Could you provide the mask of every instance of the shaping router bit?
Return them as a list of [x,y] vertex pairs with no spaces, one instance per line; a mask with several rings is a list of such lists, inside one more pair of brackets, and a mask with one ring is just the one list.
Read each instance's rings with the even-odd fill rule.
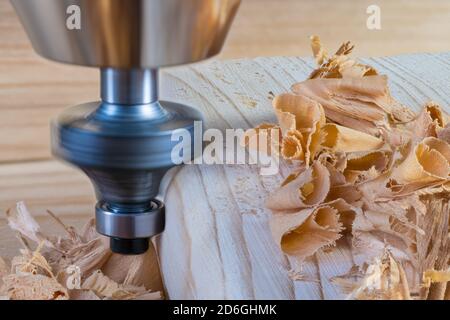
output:
[[149,238],[162,232],[165,224],[164,202],[156,199],[161,180],[167,171],[175,165],[171,158],[171,152],[177,141],[171,141],[172,134],[178,130],[189,130],[193,145],[194,121],[202,121],[202,115],[193,108],[182,104],[158,100],[158,70],[163,67],[197,62],[213,56],[220,52],[231,23],[240,4],[239,0],[11,0],[36,52],[46,58],[60,62],[101,68],[101,101],[74,106],[66,110],[52,122],[52,151],[54,155],[80,168],[92,181],[98,201],[96,208],[96,225],[98,232],[109,237],[112,251],[124,254],[141,254],[148,250]]

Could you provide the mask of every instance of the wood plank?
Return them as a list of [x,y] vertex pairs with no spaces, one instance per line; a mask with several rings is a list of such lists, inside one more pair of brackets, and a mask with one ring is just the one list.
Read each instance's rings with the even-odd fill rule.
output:
[[[159,251],[161,267],[165,275],[164,281],[172,299],[185,299],[189,297],[196,299],[292,299],[294,295],[293,284],[288,275],[289,263],[280,253],[273,242],[269,230],[268,221],[270,214],[262,204],[267,193],[259,182],[257,171],[235,166],[188,166],[179,171],[168,190],[166,197],[168,203],[166,229],[160,240]],[[172,245],[173,241],[183,241],[185,249],[181,251]],[[251,200],[257,193],[258,197]],[[173,259],[176,255],[177,264]],[[248,192],[248,198],[243,192]],[[196,201],[189,201],[195,197]],[[216,183],[219,178],[221,183]]]
[[[309,44],[303,41],[313,34],[320,35],[332,50],[344,40],[351,40],[357,44],[357,51],[360,56],[382,56],[416,52],[441,52],[450,50],[450,44],[446,43],[447,35],[450,25],[450,5],[448,1],[431,0],[427,1],[413,0],[404,1],[400,0],[379,0],[375,1],[367,0],[342,0],[338,1],[328,0],[305,1],[293,0],[244,0],[230,34],[227,46],[222,55],[227,58],[289,55],[306,56],[310,54]],[[370,30],[365,26],[368,15],[366,11],[368,6],[375,4],[381,8],[381,30]]]
[[30,210],[37,216],[46,216],[46,209],[50,210],[59,215],[76,216],[86,216],[94,213],[94,198],[93,189],[87,177],[82,173],[67,165],[57,161],[52,160],[50,161],[17,163],[0,165],[0,218],[4,218],[4,214],[7,209],[14,208],[17,201],[25,200]]
[[[438,0],[410,2],[381,0],[376,3],[382,8],[382,31],[370,31],[365,27],[366,9],[371,1],[327,0],[309,2],[293,0],[245,0],[220,58],[289,55],[293,57],[256,58],[225,62],[210,62],[185,68],[168,69],[163,73],[161,97],[197,106],[207,117],[207,126],[221,129],[250,127],[264,121],[275,121],[270,100],[272,95],[288,90],[293,82],[304,79],[313,66],[313,60],[294,57],[299,55],[310,56],[307,36],[318,33],[332,49],[343,40],[350,39],[357,44],[357,54],[362,56],[385,55],[422,51],[450,51],[446,33],[450,26],[450,3]],[[189,166],[176,170],[175,177],[167,188],[167,230],[158,241],[165,282],[171,298],[183,298],[336,299],[344,296],[330,281],[332,277],[346,272],[351,264],[348,248],[342,243],[335,249],[318,253],[301,266],[295,259],[285,259],[273,242],[268,227],[270,213],[264,206],[264,200],[282,177],[260,177],[256,168],[241,166]],[[93,215],[94,198],[91,185],[85,176],[67,165],[50,159],[48,121],[67,106],[98,99],[98,70],[64,65],[43,60],[34,53],[8,1],[0,0],[0,160],[0,203],[0,255],[10,258],[17,252],[18,242],[5,223],[4,212],[19,200],[25,200],[46,231],[60,232],[44,212],[50,208],[67,223],[79,227]],[[449,111],[450,53],[399,56],[363,60],[389,75],[393,95],[416,110],[426,101],[433,99]],[[301,272],[303,279],[296,279],[295,272]],[[186,250],[180,250],[175,244],[185,245]]]
[[[3,101],[1,109],[1,115],[0,136],[3,137],[0,141],[0,162],[5,162],[39,160],[50,159],[50,119],[52,119],[67,106],[78,104],[81,101],[87,101],[94,100],[97,84],[84,83],[81,85],[73,86],[70,84],[59,84],[55,86],[25,85],[12,89],[3,87],[0,83],[0,100]],[[47,100],[50,95],[52,99],[51,103]]]
[[[167,222],[166,231],[159,240],[159,250],[165,283],[171,298],[295,298],[299,299],[342,298],[342,293],[329,281],[332,277],[346,272],[351,264],[348,248],[342,245],[332,250],[318,253],[302,267],[295,259],[286,259],[273,242],[268,225],[270,213],[263,205],[267,195],[279,184],[287,168],[282,167],[282,175],[260,177],[257,168],[245,166],[213,166],[202,165],[179,168],[173,171],[174,180],[166,182]],[[247,128],[264,121],[275,121],[271,106],[271,95],[286,91],[292,83],[305,78],[312,68],[312,60],[293,57],[274,57],[219,62],[213,61],[202,65],[166,70],[162,80],[162,97],[197,106],[206,116],[207,126],[223,130],[227,128]],[[57,161],[45,160],[0,165],[0,208],[3,212],[19,200],[26,200],[31,210],[45,223],[50,223],[44,211],[50,209],[69,221],[84,222],[93,212],[94,199],[91,185],[82,174]],[[449,54],[413,55],[365,60],[389,75],[393,95],[416,110],[430,98],[441,103],[448,112],[448,94]],[[11,232],[7,233],[3,219],[0,229],[5,246],[0,249],[10,256],[16,247]],[[295,273],[304,274],[304,279],[297,279]],[[178,249],[181,242],[185,250]]]
[[[231,299],[260,297],[269,298],[328,299],[342,299],[346,295],[331,281],[333,277],[347,273],[353,264],[351,252],[345,241],[339,242],[337,247],[321,251],[301,266],[295,258],[283,259],[270,239],[264,243],[265,250],[258,250],[262,236],[270,237],[268,222],[270,215],[264,208],[264,199],[280,183],[281,175],[265,177],[263,182],[256,169],[246,166],[185,166],[179,170],[166,194],[168,222],[166,232],[161,236],[159,250],[164,281],[173,299],[206,298]],[[264,121],[273,121],[269,92],[277,93],[288,90],[290,84],[305,78],[312,68],[312,60],[292,57],[277,58],[262,58],[212,63],[168,72],[166,79],[173,84],[163,86],[169,96],[193,103],[207,115],[207,125],[222,129],[231,128],[247,128]],[[432,55],[405,55],[398,57],[367,60],[392,78],[391,84],[393,95],[416,110],[431,98],[441,104],[448,113],[447,75],[449,66],[446,62],[448,54]],[[276,276],[278,280],[269,286],[258,286],[254,279],[265,283]],[[180,241],[184,243],[182,253],[178,250]],[[254,251],[258,252],[258,261],[251,255]],[[294,273],[300,273],[304,278],[297,279]]]

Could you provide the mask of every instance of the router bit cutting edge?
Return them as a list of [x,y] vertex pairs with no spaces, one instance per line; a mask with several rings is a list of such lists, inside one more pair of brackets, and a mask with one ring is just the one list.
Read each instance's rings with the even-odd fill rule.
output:
[[[96,208],[96,226],[98,232],[109,237],[112,251],[123,254],[140,254],[147,251],[150,237],[163,232],[165,223],[165,204],[156,199],[161,181],[166,172],[175,165],[171,158],[172,149],[178,142],[171,139],[173,133],[181,129],[189,131],[193,146],[195,122],[204,119],[199,111],[183,104],[158,100],[158,70],[162,67],[197,62],[211,57],[219,53],[241,0],[104,0],[100,1],[84,0],[11,0],[14,7],[36,51],[45,58],[61,62],[101,68],[101,101],[88,103],[68,108],[52,122],[52,151],[54,155],[80,168],[90,179],[94,187],[98,201]],[[79,30],[67,29],[65,21],[68,6],[79,6],[83,24]]]

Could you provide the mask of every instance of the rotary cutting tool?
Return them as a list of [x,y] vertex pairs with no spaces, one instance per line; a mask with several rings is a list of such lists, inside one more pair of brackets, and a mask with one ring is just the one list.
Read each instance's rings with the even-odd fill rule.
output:
[[202,121],[202,115],[194,108],[179,103],[158,100],[158,76],[160,68],[197,62],[213,56],[219,53],[241,0],[11,0],[36,52],[45,58],[59,62],[100,68],[101,101],[78,105],[67,109],[52,122],[52,151],[55,156],[66,161],[82,170],[92,180],[98,201],[95,207],[97,232],[110,237],[111,251],[124,254],[141,254],[147,251],[150,238],[164,231],[165,217],[164,203],[157,199],[161,180],[167,171],[174,166],[171,153],[176,141],[172,141],[172,134],[178,130],[189,130],[193,145],[195,121]]

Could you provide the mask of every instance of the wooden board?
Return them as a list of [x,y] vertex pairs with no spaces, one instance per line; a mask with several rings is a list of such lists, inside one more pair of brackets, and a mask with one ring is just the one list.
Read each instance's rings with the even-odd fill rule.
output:
[[[265,208],[264,201],[270,192],[280,184],[282,177],[278,175],[261,177],[257,168],[249,166],[226,166],[191,165],[181,168],[167,189],[166,197],[167,209],[167,227],[158,244],[165,285],[171,298],[180,299],[343,299],[346,295],[330,281],[333,277],[347,273],[353,265],[351,252],[345,239],[334,249],[318,252],[302,266],[293,258],[287,259],[281,255],[271,237],[269,226],[270,212]],[[253,127],[262,122],[275,122],[270,99],[271,93],[276,94],[287,91],[294,82],[305,79],[313,67],[313,60],[293,57],[282,57],[220,62],[168,72],[163,86],[170,97],[198,106],[207,117],[207,126],[221,129]],[[449,111],[449,83],[445,80],[450,73],[449,54],[435,55],[408,55],[397,57],[363,60],[383,73],[388,74],[393,95],[416,111],[431,98]],[[306,272],[306,279],[295,280],[295,275]]]
[[[256,169],[242,166],[189,166],[180,169],[167,190],[168,212],[167,233],[158,241],[166,286],[172,298],[294,298],[303,299],[338,298],[343,296],[329,281],[332,276],[345,272],[351,263],[347,244],[343,240],[336,250],[318,253],[303,267],[309,281],[292,281],[299,264],[294,260],[288,260],[279,253],[268,232],[269,212],[263,207],[264,199],[282,177],[260,178]],[[8,1],[0,0],[0,256],[11,257],[17,253],[18,243],[5,223],[4,212],[20,200],[25,200],[46,231],[60,232],[45,213],[48,208],[61,216],[66,223],[80,227],[93,213],[94,199],[91,185],[83,174],[51,158],[49,150],[49,120],[67,106],[98,99],[98,70],[64,65],[45,61],[34,53]],[[318,33],[332,49],[343,40],[352,39],[357,45],[356,53],[363,56],[395,54],[416,51],[448,51],[447,31],[450,27],[450,2],[435,0],[427,1],[413,0],[409,2],[384,0],[376,2],[382,8],[383,28],[379,32],[365,29],[366,9],[372,1],[356,1],[245,0],[237,17],[221,58],[251,57],[277,55],[308,56],[310,51],[307,36]],[[270,106],[270,96],[288,90],[293,82],[304,79],[313,66],[312,60],[293,57],[275,57],[216,62],[165,71],[162,78],[162,97],[196,106],[206,114],[208,126],[223,129],[231,127],[246,128],[275,119]],[[450,101],[450,53],[408,55],[364,60],[389,75],[391,88],[395,97],[416,110],[429,99],[433,99],[447,109]],[[178,244],[186,245],[186,250],[175,250]]]
[[[174,178],[165,182],[165,196],[167,203],[167,230],[158,241],[164,280],[170,298],[267,298],[328,299],[343,298],[342,293],[330,282],[330,278],[346,272],[351,265],[351,258],[346,241],[341,241],[336,249],[316,254],[303,268],[307,281],[292,280],[299,269],[298,261],[286,259],[278,250],[272,240],[268,226],[270,212],[264,208],[264,198],[280,183],[281,176],[260,177],[256,167],[240,166],[211,166],[201,165],[178,168],[171,173]],[[265,121],[276,121],[271,106],[271,95],[287,91],[292,84],[305,78],[314,66],[312,59],[293,57],[271,57],[220,62],[214,61],[205,64],[168,70],[162,76],[162,97],[192,105],[200,109],[206,115],[206,126],[222,129],[231,128],[248,128]],[[81,224],[93,213],[92,187],[83,175],[69,167],[53,160],[0,165],[0,205],[2,212],[19,200],[25,200],[47,229],[53,228],[45,217],[45,209],[51,209],[70,223]],[[416,111],[431,98],[449,111],[450,53],[409,55],[363,60],[388,74],[393,95]],[[0,254],[11,257],[16,251],[17,245],[2,219],[0,225]]]

